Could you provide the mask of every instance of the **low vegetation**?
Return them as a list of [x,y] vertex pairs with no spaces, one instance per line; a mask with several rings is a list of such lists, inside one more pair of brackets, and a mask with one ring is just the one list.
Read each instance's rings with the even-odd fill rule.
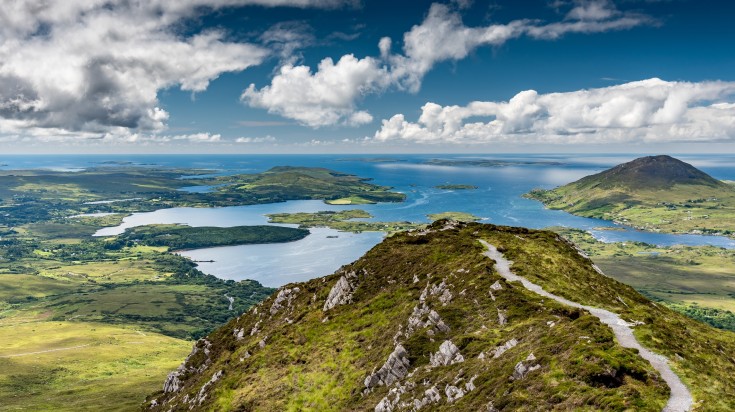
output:
[[254,226],[219,227],[192,227],[184,225],[147,225],[127,229],[123,234],[118,236],[113,240],[108,241],[107,245],[111,248],[138,244],[148,246],[165,246],[172,250],[203,248],[234,245],[274,243],[280,243],[300,240],[309,234],[308,230],[266,225]]
[[680,246],[662,247],[639,242],[624,242],[606,243],[598,241],[587,232],[575,229],[563,228],[551,228],[566,238],[572,241],[586,252],[605,274],[633,287],[650,299],[662,303],[679,312],[715,327],[735,331],[735,250],[709,246]]
[[735,233],[735,187],[715,179],[690,165],[668,156],[657,156],[638,159],[552,190],[535,189],[525,196],[540,201],[550,208],[563,210],[576,215],[610,220],[644,230],[674,233],[713,234],[731,236]]
[[[382,400],[395,398],[384,385],[366,388],[365,379],[379,369],[399,343],[405,348],[409,375],[399,379],[405,402],[422,399],[433,386],[439,398],[428,405],[431,410],[517,410],[533,405],[539,410],[621,410],[660,411],[667,399],[669,390],[653,368],[632,350],[618,346],[610,329],[589,314],[545,299],[498,276],[478,240],[482,238],[495,245],[514,261],[513,270],[553,292],[569,299],[615,311],[630,322],[639,322],[635,328],[637,337],[651,349],[665,355],[694,394],[696,410],[729,410],[735,408],[735,384],[729,377],[735,373],[735,334],[705,326],[643,297],[632,288],[595,272],[591,262],[553,232],[475,224],[452,224],[439,220],[423,232],[401,233],[386,239],[362,258],[325,278],[286,286],[253,309],[198,342],[197,349],[180,370],[178,390],[154,395],[159,410],[189,410],[190,404],[206,410],[321,410],[373,410]],[[463,360],[432,366],[432,359],[444,341],[452,341]],[[440,328],[419,314],[418,323],[407,320],[426,303],[448,328]],[[346,300],[332,308],[324,305],[338,281],[350,291]],[[511,379],[520,364],[539,368]],[[449,403],[450,386],[462,389],[464,395]],[[514,339],[518,342],[496,357],[495,350]]]

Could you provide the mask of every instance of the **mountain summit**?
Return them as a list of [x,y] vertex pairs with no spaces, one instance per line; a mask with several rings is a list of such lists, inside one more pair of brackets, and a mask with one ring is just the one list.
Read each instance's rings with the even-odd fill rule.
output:
[[675,185],[700,185],[715,188],[730,188],[726,184],[713,178],[704,172],[687,163],[667,155],[657,155],[638,158],[632,161],[618,165],[600,173],[588,176],[574,183],[579,187],[592,188],[596,187],[604,189],[625,188],[632,190],[650,189],[659,190],[671,188]]
[[271,297],[196,343],[190,355],[144,406],[153,411],[215,410],[220,411],[401,411],[601,410],[684,411],[692,403],[700,410],[732,410],[735,406],[734,334],[713,329],[653,303],[629,287],[603,275],[581,252],[552,232],[442,220],[421,231],[406,232],[389,237],[357,261],[324,278],[283,286]]
[[611,220],[641,229],[661,232],[730,235],[735,234],[735,186],[718,180],[689,164],[670,156],[660,155],[639,158],[604,171],[551,190],[535,189],[524,196],[543,202],[548,208],[563,210],[576,215]]

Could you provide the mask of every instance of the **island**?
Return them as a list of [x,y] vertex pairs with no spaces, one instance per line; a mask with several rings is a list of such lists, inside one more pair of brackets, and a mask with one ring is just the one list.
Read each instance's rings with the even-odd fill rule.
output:
[[422,162],[421,164],[441,166],[458,166],[481,167],[495,167],[518,166],[524,166],[543,165],[548,166],[563,165],[563,163],[554,161],[516,160],[505,159],[501,160],[489,159],[440,159],[429,159]]
[[552,190],[536,189],[526,194],[525,197],[543,202],[548,208],[563,210],[576,215],[608,220],[643,230],[670,233],[681,233],[723,235],[732,237],[735,232],[735,187],[712,177],[689,164],[669,156],[664,155],[639,158]]
[[472,222],[482,220],[482,218],[476,216],[470,213],[462,212],[453,212],[446,212],[431,214],[427,215],[428,218],[433,221],[444,219],[455,220],[453,221]]
[[437,185],[433,187],[435,188],[445,190],[471,190],[478,189],[478,186],[465,184],[443,184],[441,185]]

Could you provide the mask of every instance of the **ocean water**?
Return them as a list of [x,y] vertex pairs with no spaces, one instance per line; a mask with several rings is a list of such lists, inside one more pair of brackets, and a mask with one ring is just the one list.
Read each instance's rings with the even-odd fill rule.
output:
[[[213,174],[253,173],[284,165],[324,167],[373,179],[374,183],[389,186],[408,195],[405,202],[358,206],[331,206],[319,201],[297,201],[273,204],[219,208],[175,208],[135,214],[125,219],[122,226],[100,230],[99,235],[114,235],[129,227],[153,223],[181,223],[196,226],[225,226],[266,224],[266,213],[301,212],[348,209],[358,207],[369,211],[376,220],[391,220],[428,222],[427,214],[454,211],[473,213],[489,223],[540,228],[551,226],[566,226],[586,230],[602,241],[639,241],[662,245],[713,245],[735,249],[735,241],[724,237],[649,233],[618,226],[606,221],[578,217],[559,211],[547,210],[538,202],[522,198],[522,194],[534,188],[553,188],[637,157],[633,154],[596,156],[560,155],[549,155],[290,155],[95,155],[59,156],[0,156],[0,169],[16,169],[39,168],[74,171],[92,167],[135,165],[205,169]],[[215,260],[199,265],[203,271],[228,279],[255,279],[270,287],[329,274],[339,267],[359,257],[382,239],[382,235],[374,233],[353,234],[337,233],[328,229],[314,229],[308,238],[287,244],[234,246],[182,252],[195,260]],[[720,179],[735,180],[735,156],[698,155],[694,156],[676,156]],[[491,167],[430,165],[424,162],[431,159],[468,160],[486,159],[525,162],[555,162],[547,163]],[[468,184],[478,186],[477,190],[441,190],[433,187],[442,184]],[[614,228],[618,230],[602,230],[598,228]]]

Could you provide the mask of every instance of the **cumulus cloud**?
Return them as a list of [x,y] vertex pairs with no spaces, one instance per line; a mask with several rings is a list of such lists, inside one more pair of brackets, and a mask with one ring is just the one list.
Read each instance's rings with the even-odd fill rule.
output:
[[539,94],[533,90],[522,91],[506,102],[479,101],[463,106],[443,106],[429,102],[422,107],[422,113],[417,122],[408,121],[402,113],[382,121],[382,126],[372,138],[380,142],[398,140],[427,143],[488,143],[495,142],[528,143],[538,142],[553,143],[578,143],[734,140],[735,138],[735,82],[670,82],[654,78],[609,87],[562,93]]
[[[126,130],[153,132],[164,129],[168,114],[158,105],[157,92],[164,88],[177,86],[186,91],[201,92],[222,73],[240,71],[262,62],[269,54],[268,50],[258,45],[228,41],[224,32],[217,30],[207,30],[193,34],[182,34],[176,29],[183,21],[219,8],[253,5],[263,6],[336,7],[355,2],[351,0],[154,0],[144,2],[121,0],[8,1],[0,10],[0,132],[46,135],[76,132],[83,138],[87,132],[104,133]],[[295,40],[285,38],[283,32],[272,32],[271,41],[280,34],[282,50],[293,50]]]
[[380,65],[378,60],[370,57],[360,59],[351,54],[343,56],[336,63],[329,57],[320,62],[316,72],[312,73],[311,69],[304,65],[295,66],[290,64],[284,65],[269,85],[258,90],[253,83],[242,93],[241,99],[252,107],[266,108],[272,113],[296,120],[306,125],[317,127],[338,124],[359,125],[371,122],[373,117],[367,112],[356,110],[355,103],[363,95],[381,90],[388,86],[388,78],[386,69]]
[[523,36],[546,40],[556,39],[568,33],[593,33],[626,29],[654,22],[648,16],[619,11],[612,2],[603,0],[576,1],[562,21],[547,24],[533,20],[516,20],[508,23],[474,27],[465,26],[458,10],[468,6],[469,1],[456,1],[449,5],[436,3],[432,4],[423,22],[412,27],[403,37],[403,53],[392,53],[392,39],[387,37],[380,39],[378,46],[381,56],[358,59],[351,55],[343,56],[335,66],[331,59],[324,59],[314,73],[308,66],[284,65],[268,85],[258,90],[252,83],[244,93],[241,99],[252,107],[264,108],[273,113],[296,120],[307,126],[318,127],[337,124],[358,125],[370,122],[373,116],[357,108],[357,101],[366,94],[383,92],[390,86],[416,93],[420,88],[423,78],[438,62],[462,60],[479,47],[504,45],[509,40]]

